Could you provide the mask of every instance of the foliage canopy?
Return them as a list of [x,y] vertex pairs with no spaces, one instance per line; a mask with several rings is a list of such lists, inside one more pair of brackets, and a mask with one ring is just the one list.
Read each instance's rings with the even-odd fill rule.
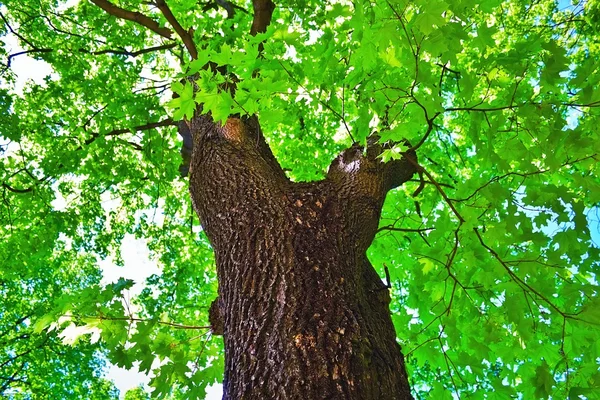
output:
[[[381,156],[382,162],[402,156],[404,137],[417,149],[422,176],[388,195],[382,217],[380,232],[368,255],[382,277],[389,271],[393,318],[408,364],[415,398],[464,398],[600,398],[600,316],[598,231],[600,127],[600,7],[599,1],[397,0],[323,2],[298,0],[278,5],[267,33],[250,36],[252,2],[168,1],[168,7],[184,31],[178,35],[161,4],[137,0],[61,2],[46,0],[5,0],[0,7],[0,31],[7,44],[1,48],[3,86],[0,90],[1,183],[0,228],[0,394],[13,398],[38,398],[40,393],[66,398],[69,390],[87,391],[92,399],[117,396],[110,384],[98,378],[104,356],[116,365],[153,373],[153,395],[202,399],[206,385],[222,379],[221,339],[210,336],[206,314],[217,289],[212,251],[191,208],[185,180],[177,173],[181,159],[175,121],[191,116],[199,103],[219,121],[232,114],[257,114],[275,155],[293,180],[320,180],[337,152],[376,133],[390,145]],[[123,265],[121,242],[129,235],[144,239],[162,273],[150,276],[140,294],[130,297],[131,279],[102,285],[99,261],[108,257]],[[45,61],[52,71],[42,82],[29,82],[21,92],[15,91],[17,58],[26,56]],[[110,7],[139,12],[137,22],[117,17]],[[228,75],[202,68],[209,61],[228,68]],[[72,345],[62,345],[60,333],[80,335]],[[222,88],[235,77],[235,95]]]

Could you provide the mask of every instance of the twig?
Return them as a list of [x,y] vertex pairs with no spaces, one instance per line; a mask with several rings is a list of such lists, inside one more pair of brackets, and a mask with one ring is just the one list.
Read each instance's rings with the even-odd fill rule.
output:
[[405,158],[427,177],[436,188],[442,197],[448,205],[452,211],[462,224],[466,221],[458,211],[453,204],[451,199],[447,196],[445,192],[442,188],[428,171],[423,168],[418,162],[407,156]]
[[[175,323],[166,321],[162,321],[150,319],[146,319],[133,317],[110,317],[102,315],[98,316],[87,316],[81,318],[96,319],[102,321],[102,320],[115,321],[143,322],[149,322],[172,327],[178,329],[199,330],[206,329],[210,329],[210,326],[199,326],[183,324]],[[64,315],[66,316],[73,317],[73,315]]]
[[2,183],[2,187],[3,187],[14,193],[25,193],[33,191],[33,187],[31,187],[24,189],[13,188],[13,187],[4,182]]
[[389,226],[385,226],[381,227],[376,231],[377,233],[384,230],[394,231],[407,232],[425,232],[436,229],[434,228],[398,228],[391,225],[387,225]]
[[124,55],[135,58],[135,57],[155,51],[165,50],[173,48],[177,46],[177,43],[169,43],[171,44],[166,44],[139,50],[133,52],[122,49],[117,50],[113,49],[108,49],[95,51],[91,51],[84,49],[79,49],[80,52],[88,53],[94,55],[111,54],[115,54]]

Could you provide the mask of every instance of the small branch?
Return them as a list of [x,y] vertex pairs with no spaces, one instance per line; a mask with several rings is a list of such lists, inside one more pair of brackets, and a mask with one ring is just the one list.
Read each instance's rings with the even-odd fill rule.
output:
[[455,107],[447,108],[443,111],[448,112],[457,111],[480,112],[490,112],[497,111],[510,110],[528,105],[531,105],[540,107],[546,105],[560,106],[571,107],[600,107],[600,100],[589,103],[585,104],[572,102],[552,103],[538,103],[530,102],[519,104],[513,104],[505,106],[492,107],[488,108],[476,108],[480,103],[477,105],[469,107]]
[[430,338],[419,344],[417,346],[405,353],[405,357],[407,358],[413,353],[421,347],[430,342],[435,341],[438,339],[438,336]]
[[211,9],[218,9],[219,6],[225,9],[227,13],[227,18],[230,19],[234,17],[235,10],[239,10],[246,14],[250,13],[244,8],[232,3],[232,2],[224,0],[216,0],[209,2],[203,7],[203,11],[207,11]]
[[389,226],[384,226],[379,228],[376,233],[386,230],[390,231],[409,232],[418,232],[416,233],[423,232],[428,232],[428,231],[436,229],[437,228],[398,228],[391,225],[387,225]]
[[6,62],[5,70],[11,67],[11,65],[12,59],[18,56],[27,54],[36,53],[48,53],[53,51],[53,49],[47,48],[42,48],[40,49],[36,48],[34,49],[21,51],[16,53],[10,54],[7,59],[7,64]]
[[[177,42],[165,45],[157,46],[132,52],[123,49],[121,50],[110,49],[95,51],[91,51],[84,49],[79,49],[79,52],[85,53],[93,55],[112,54],[118,54],[136,58],[137,56],[155,51],[158,51],[173,48],[177,46]],[[3,71],[11,67],[12,59],[21,55],[36,53],[50,53],[55,50],[51,48],[33,48],[35,49],[26,50],[11,54],[7,58],[7,62]]]
[[179,22],[175,17],[170,9],[164,0],[157,0],[156,4],[167,20],[173,27],[184,43],[193,60],[194,59],[197,59],[198,54],[196,46],[194,42],[191,34],[183,28]]
[[165,120],[153,123],[150,123],[128,129],[116,129],[112,131],[105,134],[105,136],[113,136],[128,132],[137,131],[142,131],[157,128],[157,127],[174,126],[178,124],[170,118],[165,119]]
[[264,33],[271,21],[272,15],[275,8],[275,4],[270,0],[253,0],[252,3],[253,3],[254,15],[251,29],[250,34],[254,36],[259,33]]
[[122,143],[130,146],[139,151],[143,151],[143,147],[137,143],[129,141],[127,141],[123,140]]
[[[428,184],[433,184],[433,182],[427,180],[415,179],[410,179],[409,182],[415,182],[421,184],[421,183]],[[443,183],[438,182],[438,185],[442,186],[440,187],[445,187],[451,189],[455,189],[455,187],[449,184]]]
[[[449,377],[450,377],[452,384],[454,388],[454,393],[458,394],[460,393],[454,379],[454,375],[452,372],[449,361],[449,357],[444,349],[444,344],[441,340],[441,334],[440,332],[440,337],[438,337],[439,347],[440,345],[440,350],[442,351],[446,365]],[[460,377],[460,374],[457,375]],[[443,333],[443,328],[442,331]]]
[[600,105],[600,100],[585,104],[577,103],[573,102],[561,103],[561,105],[569,107],[599,107]]
[[[393,7],[389,1],[387,1],[387,3],[390,8],[396,16],[401,25],[403,29],[410,48],[413,55],[413,56],[418,57],[418,55],[413,46],[410,36],[406,27],[403,20],[404,9],[401,14]],[[417,45],[415,40],[415,46]]]
[[10,376],[0,376],[0,380],[4,380],[5,381],[0,388],[0,393],[4,393],[11,384],[11,383],[15,383],[17,382],[30,386],[30,382],[26,381],[25,379],[17,378],[16,376],[24,369],[27,364],[26,362],[23,362],[18,369],[16,369],[14,373]]
[[14,188],[11,186],[4,182],[2,183],[2,187],[3,187],[14,193],[25,193],[33,191],[33,187],[31,187],[24,189],[20,189]]
[[427,139],[430,135],[433,129],[433,121],[439,114],[440,113],[436,113],[431,119],[427,119],[428,128],[427,128],[426,132],[419,142],[415,145],[410,148],[407,152],[413,152],[415,151],[424,144]]
[[[199,326],[183,324],[176,323],[165,321],[160,321],[151,319],[147,319],[132,317],[111,317],[100,315],[102,316],[87,316],[82,318],[94,319],[102,321],[102,320],[115,321],[143,322],[150,323],[155,323],[161,325],[169,326],[177,329],[198,330],[210,329],[210,326]],[[73,317],[73,315],[64,315],[69,317]]]
[[[348,125],[344,117],[338,112],[334,109],[326,102],[318,98],[319,103],[333,113],[335,117],[339,118],[342,122],[353,144],[356,144],[357,142],[354,138]],[[296,84],[307,92],[310,91],[299,81],[297,79],[286,67],[280,59],[279,64],[288,75]],[[408,152],[411,150],[407,151]]]
[[446,194],[439,183],[438,184],[434,177],[417,162],[410,157],[404,157],[412,164],[416,167],[418,172],[422,172],[431,182],[436,188],[442,197],[449,206],[452,211],[462,224],[466,221],[458,211],[453,204],[452,201]]
[[[125,133],[153,129],[158,127],[173,126],[177,125],[177,122],[173,121],[170,117],[162,121],[156,122],[125,129],[115,129],[109,132],[102,135],[106,137],[109,136],[116,136]],[[90,138],[85,141],[85,145],[89,145],[101,135],[95,132]]]
[[155,21],[141,13],[126,10],[117,6],[106,0],[89,0],[93,3],[111,15],[115,16],[115,17],[135,22],[147,28],[161,36],[171,40],[172,32],[170,29],[162,27]]
[[445,65],[440,64],[442,63],[437,63],[435,64],[443,69],[443,70],[448,71],[452,73],[460,76],[461,74],[460,72],[452,69],[447,66],[447,64]]
[[391,289],[392,287],[390,273],[388,268],[386,264],[384,263],[383,265],[386,278],[386,285],[387,289]]
[[90,51],[83,49],[79,49],[80,52],[88,53],[93,55],[112,54],[116,54],[123,55],[135,58],[140,55],[146,54],[151,52],[165,50],[173,48],[177,46],[177,43],[168,44],[147,48],[132,52],[123,49],[117,50],[113,49],[109,49],[96,51]]
[[531,286],[516,275],[509,266],[500,256],[496,251],[485,243],[478,229],[479,228],[473,228],[473,230],[480,243],[502,266],[506,270],[508,274],[517,285],[526,290],[534,294],[539,298],[543,300],[549,307],[553,309],[564,318],[569,318],[578,319],[573,317],[573,315],[565,313],[545,296]]

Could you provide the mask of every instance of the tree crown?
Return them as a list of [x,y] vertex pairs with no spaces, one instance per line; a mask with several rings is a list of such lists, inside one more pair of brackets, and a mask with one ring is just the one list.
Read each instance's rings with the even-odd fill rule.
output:
[[[599,46],[600,7],[596,1],[359,1],[320,2],[299,0],[275,6],[269,28],[256,30],[257,10],[268,2],[188,1],[91,0],[68,6],[45,0],[8,1],[0,7],[1,33],[21,47],[16,51],[7,45],[0,50],[5,84],[0,90],[1,184],[0,233],[2,310],[0,341],[7,350],[0,363],[39,345],[18,340],[21,331],[42,341],[68,326],[100,335],[102,343],[92,347],[84,337],[78,348],[90,357],[99,346],[113,364],[130,367],[138,360],[143,372],[155,372],[152,384],[156,396],[203,397],[205,386],[219,379],[222,369],[221,344],[208,332],[208,308],[217,291],[211,248],[192,212],[185,181],[179,174],[181,144],[175,127],[180,119],[191,118],[200,106],[220,122],[232,115],[257,115],[276,158],[293,181],[311,181],[323,178],[333,157],[352,144],[364,145],[376,134],[385,145],[380,162],[401,158],[409,147],[419,155],[420,177],[387,195],[378,236],[368,252],[373,265],[392,282],[394,322],[407,359],[416,396],[480,398],[522,396],[526,398],[596,397],[600,380],[598,371],[600,308],[597,275],[599,265],[597,209],[600,201],[598,116],[600,111]],[[101,286],[98,259],[109,258],[122,265],[121,243],[129,234],[144,240],[163,273],[149,277],[142,292],[130,299],[131,279]],[[53,71],[43,82],[27,84],[22,93],[14,93],[15,61],[26,56],[45,61]],[[0,377],[0,393],[33,392],[31,362],[44,356],[40,353],[26,363],[6,361],[11,378]],[[67,356],[77,365],[80,356],[71,349]]]

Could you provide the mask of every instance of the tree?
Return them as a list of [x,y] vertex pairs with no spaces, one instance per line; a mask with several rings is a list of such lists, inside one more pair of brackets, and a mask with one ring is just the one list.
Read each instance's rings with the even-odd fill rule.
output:
[[[49,398],[84,398],[101,400],[118,398],[113,383],[100,379],[104,360],[98,356],[100,352],[97,345],[93,345],[84,340],[73,346],[64,346],[57,331],[41,332],[45,323],[43,316],[52,311],[54,302],[65,292],[78,292],[99,280],[99,272],[93,258],[63,247],[49,238],[59,233],[53,229],[59,229],[62,224],[54,215],[46,215],[46,225],[29,224],[27,216],[38,215],[47,205],[19,207],[19,198],[8,196],[4,191],[2,214],[3,226],[7,228],[2,234],[0,282],[0,395],[8,399]],[[11,219],[22,222],[14,225],[3,225]],[[35,321],[42,323],[34,327]]]
[[[40,85],[29,85],[21,96],[6,90],[3,95],[2,135],[5,139],[2,177],[4,258],[3,290],[17,293],[23,286],[20,270],[37,277],[45,271],[65,293],[40,296],[48,301],[22,329],[67,328],[101,337],[101,348],[112,363],[153,373],[153,396],[202,399],[206,385],[223,379],[225,398],[453,398],[598,398],[599,323],[597,216],[599,196],[599,3],[539,1],[405,1],[273,2],[92,0],[68,7],[44,0],[6,1],[1,16],[5,32],[17,37],[23,51],[4,50],[6,80],[14,79],[10,62],[24,54],[47,62],[54,72]],[[121,243],[126,234],[145,239],[163,274],[150,277],[142,294],[130,300],[131,279],[100,286],[95,258],[111,257],[122,264]],[[21,323],[34,316],[20,311],[10,317]],[[36,246],[28,245],[32,233],[44,240]],[[9,387],[26,390],[18,381]]]

